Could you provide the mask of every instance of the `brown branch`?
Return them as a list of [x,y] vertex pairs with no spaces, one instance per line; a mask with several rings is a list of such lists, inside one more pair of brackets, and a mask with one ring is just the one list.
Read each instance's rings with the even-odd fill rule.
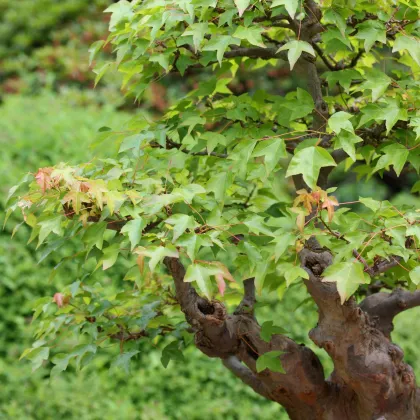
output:
[[235,356],[230,356],[223,360],[223,365],[227,368],[237,377],[244,383],[252,388],[255,392],[268,399],[272,399],[272,397],[264,384],[249,368],[242,364],[240,360]]
[[318,46],[316,42],[312,42],[311,44],[318,55],[322,60],[329,70],[333,71],[336,70],[335,66],[328,60],[324,54],[322,49]]
[[[277,52],[278,47],[274,48],[250,47],[249,48],[243,47],[239,47],[235,45],[230,45],[231,50],[224,53],[224,58],[228,59],[240,57],[259,58],[264,60],[275,59],[279,59],[287,61],[287,52],[283,51]],[[192,69],[202,69],[218,63],[218,60],[208,62],[205,66],[199,63],[193,64],[187,67],[186,72]],[[171,73],[176,73],[180,71],[176,67],[172,67]],[[278,43],[278,45],[282,45],[285,43]],[[188,48],[184,46],[183,47]]]
[[399,256],[390,256],[389,259],[381,259],[373,264],[373,266],[369,268],[368,274],[369,274],[373,277],[385,272],[391,269],[400,264],[400,261],[403,259]]
[[355,66],[357,66],[356,65],[365,52],[363,49],[361,50],[359,50],[357,54],[353,57],[351,61],[348,65],[344,65],[343,67],[339,68],[339,66],[337,66],[335,67],[339,70],[351,68]]
[[272,59],[278,59],[287,60],[287,52],[283,51],[277,52],[278,48],[279,47],[273,48],[251,47],[247,48],[243,47],[238,47],[232,44],[231,50],[224,53],[224,57],[227,58],[245,57],[254,58],[260,58],[265,60]]
[[254,306],[256,302],[255,291],[255,285],[254,278],[251,278],[244,280],[244,296],[242,300],[233,314],[239,315],[240,314],[248,314],[252,316],[254,315]]
[[[177,149],[183,153],[195,156],[211,156],[221,158],[227,158],[228,155],[225,153],[221,153],[213,152],[209,153],[206,151],[195,152],[191,152],[187,150],[182,148],[182,144],[177,143],[167,138],[166,143],[168,149]],[[153,142],[152,147],[164,148],[160,144]]]
[[185,269],[178,258],[173,258],[165,257],[164,263],[173,277],[175,285],[176,298],[190,325],[194,327],[198,326],[197,322],[200,322],[204,320],[207,313],[212,311],[211,303],[205,299],[200,297],[190,283],[184,281]]
[[412,292],[398,288],[392,291],[392,293],[380,292],[366,297],[360,305],[361,309],[370,315],[375,324],[376,328],[383,332],[389,338],[394,327],[393,324],[393,319],[402,312],[415,307],[420,306],[420,290],[418,291]]

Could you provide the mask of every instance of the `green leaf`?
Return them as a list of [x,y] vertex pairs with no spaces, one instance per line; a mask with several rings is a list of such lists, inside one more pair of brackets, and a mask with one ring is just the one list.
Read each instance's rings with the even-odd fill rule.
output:
[[280,6],[284,6],[286,10],[292,19],[294,19],[299,4],[299,0],[273,0],[271,7],[272,8]]
[[146,226],[146,222],[140,217],[138,218],[130,221],[125,224],[121,230],[121,233],[127,233],[131,244],[131,251],[137,246],[141,239],[142,233],[143,228]]
[[29,351],[25,353],[21,356],[21,358],[25,357],[31,361],[32,363],[32,372],[33,372],[42,366],[44,360],[48,360],[49,356],[49,347],[36,347],[38,348],[33,348]]
[[312,146],[298,151],[293,157],[287,170],[286,177],[301,174],[303,175],[303,179],[310,188],[315,189],[316,187],[319,174],[321,167],[336,166],[336,163],[330,154],[323,148],[316,146]]
[[152,56],[149,59],[150,62],[156,62],[167,72],[169,72],[170,61],[171,55],[170,53],[160,53],[160,54]]
[[250,5],[251,1],[252,0],[234,0],[234,2],[238,10],[239,14],[239,16],[242,16],[247,7]]
[[256,290],[258,295],[261,295],[264,284],[265,278],[266,278],[269,264],[269,260],[267,260],[256,264],[255,275],[254,274],[255,280],[254,279]]
[[330,266],[323,272],[323,282],[333,282],[337,284],[337,289],[341,299],[341,304],[342,304],[353,295],[358,288],[360,284],[364,284],[369,282],[368,275],[364,273],[364,266],[359,262],[345,262],[341,263],[337,263]]
[[345,130],[341,130],[339,135],[335,138],[334,143],[334,149],[336,150],[341,148],[346,152],[353,161],[356,161],[356,153],[355,144],[363,142],[363,139],[352,132]]
[[[315,107],[314,102],[311,95],[305,90],[297,87],[296,93],[296,101],[294,99],[291,104],[291,109],[292,111],[290,117],[290,121],[298,119],[304,117],[308,115],[312,112]],[[300,106],[296,106],[296,102],[297,102]]]
[[204,132],[200,137],[200,139],[202,139],[206,141],[206,146],[207,152],[210,156],[210,154],[218,145],[222,145],[226,146],[227,144],[227,140],[225,136],[219,133],[213,132]]
[[106,270],[113,266],[117,260],[120,250],[120,246],[118,243],[112,245],[108,247],[103,250],[102,264],[103,270]]
[[261,234],[268,236],[276,236],[276,234],[268,228],[264,221],[264,219],[262,216],[256,215],[255,214],[250,217],[244,220],[243,224],[248,227],[249,231],[253,233],[258,235]]
[[232,172],[221,172],[218,174],[213,176],[208,182],[206,186],[207,192],[213,192],[215,196],[216,201],[221,205],[223,205],[225,200],[225,196],[229,187],[232,183]]
[[188,229],[193,229],[195,224],[194,218],[188,215],[184,214],[176,214],[165,220],[165,223],[169,224],[174,226],[173,233],[173,243]]
[[131,19],[134,15],[133,9],[134,3],[132,4],[125,0],[121,0],[116,3],[108,7],[104,12],[107,13],[112,13],[109,26],[110,31],[112,31],[120,21],[127,19],[127,20]]
[[377,20],[368,20],[356,26],[358,30],[355,36],[356,38],[364,40],[364,48],[368,53],[376,41],[386,44],[386,30],[384,25],[381,21]]
[[259,373],[267,369],[271,370],[272,372],[285,373],[279,356],[285,352],[279,351],[271,351],[266,353],[258,357],[256,364],[256,369],[258,373]]
[[332,7],[329,7],[325,12],[323,17],[326,23],[330,23],[333,24],[338,27],[342,36],[345,37],[346,35],[346,28],[347,26],[346,21],[343,16]]
[[327,81],[330,88],[334,87],[335,84],[338,83],[343,87],[345,92],[348,94],[353,80],[361,79],[362,77],[358,71],[354,69],[345,69],[345,70],[326,72],[324,75]]
[[353,132],[353,127],[350,121],[349,120],[354,116],[344,111],[340,111],[335,113],[330,117],[328,121],[328,125],[331,129],[333,131],[337,134],[339,134],[342,130],[346,130],[349,132]]
[[158,263],[160,263],[165,257],[178,258],[179,256],[178,252],[174,249],[167,247],[160,246],[156,247],[152,246],[148,248],[143,248],[139,247],[136,251],[137,254],[146,256],[150,258],[149,263],[149,268],[153,273]]
[[273,242],[276,243],[275,248],[275,260],[276,264],[277,262],[281,256],[285,253],[289,246],[290,246],[295,243],[295,238],[293,237],[295,236],[290,233],[285,233],[287,234],[282,234],[276,238]]
[[62,236],[63,232],[62,223],[63,219],[62,216],[57,216],[50,219],[48,219],[44,221],[38,222],[38,226],[40,226],[38,246],[39,247],[44,241],[50,233],[54,233],[60,236]]
[[371,90],[372,96],[372,101],[374,102],[378,99],[384,94],[388,87],[391,82],[391,80],[386,74],[381,71],[377,69],[371,69],[366,71],[366,76],[365,74],[366,81],[360,85],[360,90]]
[[247,165],[255,146],[257,142],[256,140],[243,140],[237,145],[233,151],[229,156],[229,160],[230,159],[237,161],[235,170],[237,171],[237,174],[240,178],[245,179],[247,174]]
[[418,266],[411,270],[409,274],[411,280],[415,285],[419,285],[420,283],[420,266]]
[[127,352],[118,355],[116,359],[112,362],[111,367],[114,368],[118,368],[122,369],[128,374],[130,373],[130,369],[131,359],[141,351],[135,350]]
[[185,361],[184,355],[183,354],[179,348],[179,345],[177,341],[173,341],[165,347],[162,351],[161,362],[164,368],[167,368],[168,365],[171,360],[183,362]]
[[387,107],[382,109],[381,119],[384,119],[386,123],[387,133],[388,134],[394,126],[399,120],[407,121],[407,110],[401,107],[399,101],[392,99],[387,99]]
[[66,370],[71,359],[71,355],[70,354],[62,353],[57,353],[51,360],[51,362],[55,365],[51,370],[50,376],[53,378],[57,376],[60,373]]
[[296,40],[292,40],[294,41],[290,41],[278,49],[278,52],[285,50],[288,50],[288,60],[290,65],[290,69],[292,70],[297,61],[300,57],[303,52],[306,52],[314,56],[315,56],[315,52],[312,46],[308,42],[304,41]]
[[274,325],[273,321],[267,321],[262,324],[261,328],[260,335],[263,340],[267,342],[270,342],[273,334],[285,334],[288,332],[281,327]]
[[396,37],[393,47],[392,52],[399,52],[403,50],[407,50],[416,63],[420,66],[420,41],[413,36],[402,35],[400,32]]
[[415,193],[420,192],[420,180],[416,182],[413,186],[411,190],[412,193]]
[[287,155],[284,140],[280,139],[267,139],[269,140],[260,141],[255,148],[252,154],[253,157],[264,157],[264,163],[266,170],[267,175],[270,174],[279,162],[280,158],[286,157]]
[[257,26],[243,27],[245,26],[238,26],[235,32],[234,32],[233,36],[242,40],[247,40],[250,44],[265,48],[265,47],[261,34],[265,29]]
[[420,117],[410,118],[410,122],[409,126],[414,128],[413,132],[414,131],[416,135],[416,141],[420,136]]
[[194,50],[196,53],[200,50],[200,46],[202,42],[204,39],[204,37],[208,31],[208,24],[207,22],[203,22],[201,23],[194,23],[188,27],[184,33],[183,32],[182,36],[191,36],[191,34],[193,38]]
[[82,238],[83,242],[86,243],[88,249],[89,249],[96,245],[97,249],[102,249],[103,244],[104,236],[107,226],[107,222],[98,222],[96,223],[92,223],[85,231]]
[[180,237],[177,242],[177,246],[179,246],[184,247],[189,258],[193,261],[195,260],[196,254],[202,243],[202,239],[201,236],[197,235],[194,233],[190,234],[185,234]]
[[218,35],[212,37],[208,43],[204,46],[203,51],[217,51],[217,59],[221,67],[224,54],[229,45],[240,45],[240,40],[231,36],[225,35]]
[[211,300],[212,294],[212,289],[210,280],[210,276],[212,273],[212,271],[208,269],[209,268],[199,264],[191,264],[187,269],[184,279],[184,282],[191,282],[195,281],[199,289],[204,295],[207,299]]
[[396,143],[385,147],[381,151],[385,153],[378,160],[374,169],[374,172],[376,172],[393,164],[397,177],[401,174],[402,169],[403,169],[409,155],[409,151],[406,147],[401,144]]
[[291,264],[291,266],[286,269],[284,273],[285,278],[287,287],[289,287],[296,279],[300,278],[309,279],[309,276],[307,272],[301,267]]
[[132,149],[138,150],[143,141],[150,136],[147,136],[141,133],[142,134],[136,134],[126,137],[122,142],[119,149],[119,153],[125,152],[126,151]]
[[371,198],[367,198],[359,197],[359,201],[367,207],[373,211],[376,212],[381,208],[381,202],[373,199]]
[[89,66],[91,65],[97,54],[100,50],[104,44],[105,42],[104,40],[100,40],[95,42],[90,46],[90,47],[88,51],[90,53],[89,58]]
[[108,69],[112,64],[111,62],[106,62],[101,68],[93,70],[96,75],[96,76],[94,83],[95,88],[96,86],[102,78]]

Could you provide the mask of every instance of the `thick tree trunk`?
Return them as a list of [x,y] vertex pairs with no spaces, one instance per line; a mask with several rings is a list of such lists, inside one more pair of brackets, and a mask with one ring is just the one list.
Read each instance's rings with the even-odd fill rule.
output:
[[[222,359],[224,365],[257,393],[284,406],[292,420],[369,420],[373,419],[394,420],[411,420],[420,418],[420,397],[411,367],[404,363],[402,350],[390,341],[388,327],[382,332],[383,322],[378,322],[384,305],[390,306],[392,301],[397,302],[398,309],[393,310],[394,314],[401,312],[402,298],[396,299],[395,295],[381,294],[374,302],[371,295],[359,307],[353,298],[342,306],[334,283],[323,283],[321,273],[331,262],[331,253],[323,250],[312,250],[305,248],[301,254],[302,265],[309,274],[309,279],[305,282],[309,292],[319,307],[319,322],[309,335],[316,345],[326,350],[334,363],[334,372],[326,380],[319,358],[308,348],[283,335],[273,335],[269,344],[261,339],[259,325],[253,314],[253,307],[255,300],[253,279],[246,280],[244,298],[236,311],[229,316],[223,304],[217,301],[210,302],[200,297],[189,283],[183,282],[184,268],[177,258],[167,258],[165,262],[175,281],[177,298],[188,321],[195,331],[195,345],[206,355]],[[282,350],[281,360],[285,373],[276,373],[267,369],[259,373],[256,369],[256,361],[260,355],[273,350]],[[418,298],[417,294],[404,293],[405,301]]]

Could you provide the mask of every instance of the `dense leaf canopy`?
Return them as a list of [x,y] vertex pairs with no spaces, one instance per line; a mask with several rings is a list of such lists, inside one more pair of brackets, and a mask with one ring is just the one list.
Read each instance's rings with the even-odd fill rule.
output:
[[[65,245],[70,238],[79,238],[80,251],[63,259],[55,271],[74,261],[79,264],[79,277],[53,299],[46,297],[37,303],[35,318],[43,314],[37,333],[38,341],[26,353],[37,368],[49,355],[49,341],[65,327],[89,337],[85,343],[69,352],[53,356],[53,374],[64,370],[73,358],[79,365],[87,363],[108,339],[120,339],[122,352],[113,363],[126,369],[137,351],[124,346],[137,339],[158,340],[161,334],[176,337],[164,350],[161,363],[182,359],[181,340],[188,342],[190,338],[176,305],[173,283],[162,266],[165,257],[179,259],[186,268],[185,282],[192,282],[202,296],[239,303],[243,280],[254,277],[257,293],[282,289],[309,277],[297,256],[311,237],[316,237],[318,249],[329,249],[334,260],[324,273],[324,282],[335,282],[343,304],[353,294],[363,293],[376,276],[390,288],[400,285],[413,291],[420,283],[419,247],[420,239],[420,211],[409,204],[397,208],[391,202],[362,197],[355,203],[338,202],[327,176],[337,170],[356,171],[359,182],[392,170],[398,176],[420,172],[420,140],[419,83],[420,55],[418,5],[400,0],[397,9],[391,1],[323,1],[321,6],[322,18],[310,0],[305,6],[298,0],[251,1],[247,0],[150,0],[129,2],[122,0],[105,10],[111,14],[109,42],[115,51],[115,61],[98,64],[96,82],[112,67],[122,73],[124,90],[139,101],[150,83],[173,73],[197,77],[197,85],[155,121],[137,116],[120,131],[102,127],[95,145],[109,151],[110,157],[71,167],[64,163],[40,169],[10,191],[11,211],[22,211],[24,222],[32,228],[31,240],[44,248],[42,260]],[[240,70],[252,79],[254,73],[268,70],[287,60],[291,70],[302,72],[303,86],[285,95],[257,89],[251,94],[235,95],[228,87]],[[91,272],[110,269],[120,259],[126,267],[127,290],[111,296],[99,285],[88,284]],[[281,370],[279,353],[272,352],[260,357],[257,369]],[[106,41],[98,41],[89,49],[93,61]],[[413,193],[420,192],[420,180],[413,187]],[[264,334],[278,333],[266,326]]]

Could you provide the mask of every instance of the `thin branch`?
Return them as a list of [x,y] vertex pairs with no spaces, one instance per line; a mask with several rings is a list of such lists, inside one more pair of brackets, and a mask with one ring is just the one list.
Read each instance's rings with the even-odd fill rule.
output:
[[235,356],[230,356],[223,360],[223,365],[227,368],[237,377],[243,382],[247,385],[251,387],[255,392],[261,395],[266,398],[271,400],[272,398],[269,393],[265,386],[259,379],[251,370],[241,363],[241,361]]
[[278,48],[273,48],[251,47],[247,48],[243,47],[239,47],[232,45],[230,51],[225,52],[224,57],[227,58],[245,57],[254,58],[259,58],[267,60],[275,58],[278,59],[287,60],[287,52],[283,51],[277,52]]
[[344,66],[343,69],[351,68],[355,66],[358,62],[359,60],[363,55],[365,51],[362,49],[361,51],[360,49],[356,55],[357,56],[354,56],[349,64]]
[[400,264],[402,257],[398,256],[393,255],[395,256],[390,256],[389,259],[382,259],[374,263],[372,267],[370,267],[369,272],[369,274],[373,277],[385,272],[391,269]]
[[[221,158],[227,158],[228,155],[225,153],[221,153],[213,152],[209,153],[205,150],[206,151],[195,152],[191,152],[182,148],[182,144],[176,143],[169,139],[166,140],[168,150],[169,149],[173,149],[173,148],[177,149],[186,154],[192,155],[195,156],[211,156]],[[153,143],[151,147],[157,147],[162,148],[164,147],[157,143]]]
[[254,278],[250,278],[243,281],[244,286],[244,295],[242,300],[233,314],[239,315],[240,314],[248,314],[252,316],[254,315],[254,306],[256,302],[255,291],[255,283]]
[[181,307],[181,309],[186,316],[187,320],[193,327],[197,323],[193,321],[201,321],[205,318],[205,314],[207,311],[211,311],[211,303],[199,296],[193,287],[190,282],[184,282],[185,273],[185,269],[184,267],[178,258],[165,257],[164,263],[173,277],[175,285],[176,298]]
[[336,70],[335,66],[328,60],[324,54],[322,49],[318,46],[316,42],[313,42],[312,45],[314,49],[325,64],[329,70],[333,71]]

